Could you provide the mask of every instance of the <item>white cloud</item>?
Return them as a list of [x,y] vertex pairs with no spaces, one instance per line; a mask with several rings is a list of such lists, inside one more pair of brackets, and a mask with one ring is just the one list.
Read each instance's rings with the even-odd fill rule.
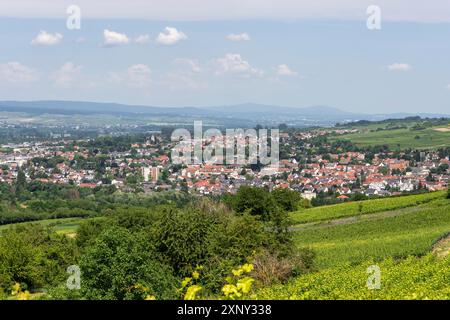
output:
[[175,28],[171,27],[166,27],[165,29],[165,33],[159,33],[158,37],[156,38],[156,42],[163,45],[173,45],[179,42],[179,41],[187,39],[187,37],[183,32],[179,31]]
[[286,64],[281,64],[283,65],[279,65],[277,69],[277,74],[280,76],[298,76],[298,72],[294,71],[287,66]]
[[450,85],[449,83],[446,87],[449,91],[450,89]]
[[32,82],[38,80],[38,76],[37,71],[18,62],[9,62],[4,64],[0,64],[0,82],[19,83],[27,83]]
[[251,66],[249,62],[245,61],[240,54],[235,54],[229,53],[224,56],[226,57],[216,59],[216,66],[217,64],[216,74],[235,74],[245,76],[247,77],[252,75],[255,76],[262,76],[264,72],[260,70]]
[[389,65],[388,68],[391,71],[397,71],[404,72],[409,71],[413,68],[408,64],[404,63],[396,63]]
[[109,73],[110,78],[110,82],[125,85],[132,87],[138,87],[140,88],[149,86],[151,82],[151,70],[148,65],[142,64],[137,64],[129,67],[125,72],[121,73]]
[[75,64],[71,62],[67,62],[59,69],[55,72],[54,73],[52,77],[54,81],[55,86],[60,87],[66,88],[72,86],[76,81],[81,82],[80,77],[82,66],[78,65],[75,65]]
[[45,45],[49,46],[57,44],[62,40],[63,36],[59,33],[51,34],[43,30],[42,29],[39,33],[31,42],[32,45]]
[[174,64],[179,65],[183,67],[187,67],[189,72],[197,73],[201,72],[201,68],[197,60],[190,59],[184,58],[178,58],[173,61]]
[[229,34],[227,37],[228,40],[237,42],[246,41],[250,41],[250,36],[246,33],[242,33],[240,34]]
[[107,47],[125,45],[129,43],[130,41],[127,35],[123,33],[120,33],[106,29],[103,31],[104,41],[103,45]]
[[147,35],[139,35],[135,40],[136,43],[139,44],[146,44],[150,42],[150,36],[146,34]]

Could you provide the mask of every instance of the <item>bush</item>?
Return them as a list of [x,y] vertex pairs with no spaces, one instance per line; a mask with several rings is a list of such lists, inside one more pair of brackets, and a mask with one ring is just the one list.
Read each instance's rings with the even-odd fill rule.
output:
[[91,219],[83,221],[80,225],[77,231],[76,242],[78,247],[82,250],[85,248],[94,244],[96,239],[101,233],[101,232],[107,228],[107,221],[103,218],[94,218],[96,219]]
[[244,215],[235,217],[230,217],[217,226],[216,232],[210,234],[207,240],[208,260],[205,265],[204,271],[206,280],[205,287],[214,292],[220,289],[221,282],[229,270],[235,266],[245,262],[269,243],[269,235],[264,228],[264,224],[255,217],[245,213]]
[[174,299],[177,282],[172,269],[161,261],[160,257],[149,244],[146,237],[139,233],[134,234],[124,228],[112,227],[102,232],[93,246],[88,248],[80,263],[82,274],[82,294],[89,299],[112,299],[116,300],[133,299],[144,299],[147,295],[152,295],[159,299]]
[[[262,188],[244,186],[240,188],[235,196],[227,199],[226,200],[238,214],[248,213],[259,217],[264,222],[270,238],[269,245],[271,250],[276,251],[285,251],[290,250],[292,243],[292,234],[288,229],[291,222],[286,210],[279,206],[277,202],[270,192]],[[290,191],[280,191],[279,197],[281,202],[284,202],[281,199],[283,194],[288,193],[288,197],[295,198]],[[294,201],[288,201],[286,203],[291,203]]]
[[206,248],[210,234],[215,233],[217,220],[211,215],[203,212],[191,207],[184,210],[166,210],[158,223],[154,226],[152,238],[158,251],[166,257],[171,265],[178,274],[185,275],[191,273],[197,264],[204,264],[208,257]]
[[60,236],[53,233],[39,225],[31,224],[9,229],[3,232],[0,238],[0,286],[7,292],[14,283],[24,284],[27,289],[35,289],[53,285],[65,279],[66,275],[65,271],[68,266],[73,265],[78,256],[74,241],[64,236]]
[[253,261],[254,269],[252,275],[258,282],[264,286],[271,285],[275,283],[283,283],[290,279],[291,277],[296,276],[310,272],[313,268],[314,252],[308,249],[300,249],[291,255],[286,257],[281,256],[267,251],[265,251],[255,257]]
[[275,283],[284,282],[291,277],[292,273],[293,267],[289,260],[285,258],[280,259],[275,255],[266,251],[256,257],[253,262],[254,268],[252,275],[258,282],[264,286],[271,285]]

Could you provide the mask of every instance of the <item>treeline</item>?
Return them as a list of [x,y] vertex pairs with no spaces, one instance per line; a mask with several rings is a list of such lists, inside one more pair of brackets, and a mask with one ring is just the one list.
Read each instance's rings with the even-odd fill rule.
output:
[[18,182],[12,186],[6,183],[0,184],[0,225],[22,222],[57,218],[80,217],[92,217],[102,215],[106,210],[124,206],[132,206],[153,207],[159,205],[171,204],[177,207],[183,206],[192,201],[192,197],[187,194],[173,191],[166,192],[162,192],[152,196],[130,193],[123,193],[117,192],[114,186],[101,186],[94,188],[79,188],[81,187],[36,182],[24,183],[18,178]]
[[100,153],[107,154],[113,152],[123,152],[127,151],[131,149],[131,145],[135,143],[143,143],[147,140],[149,135],[144,133],[138,133],[134,134],[128,134],[116,136],[103,136],[93,139],[86,141],[78,141],[76,145],[87,148],[95,153]]

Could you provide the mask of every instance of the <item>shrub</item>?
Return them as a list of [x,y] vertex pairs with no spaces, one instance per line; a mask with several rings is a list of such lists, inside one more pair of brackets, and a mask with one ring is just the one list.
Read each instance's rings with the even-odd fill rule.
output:
[[108,226],[104,218],[94,218],[96,219],[91,219],[83,221],[80,225],[77,231],[76,242],[79,248],[83,249],[95,243],[95,240],[100,233]]
[[158,251],[166,257],[171,265],[177,273],[184,275],[189,274],[197,264],[204,264],[207,258],[207,242],[210,234],[216,231],[216,219],[212,216],[208,214],[191,207],[182,211],[174,209],[166,211],[154,227],[152,238]]
[[174,298],[176,283],[172,268],[161,262],[160,258],[150,246],[146,238],[141,234],[134,234],[124,228],[112,227],[102,232],[93,246],[88,248],[80,263],[82,274],[82,287],[83,295],[89,299],[144,299],[147,295],[152,295],[159,299],[169,299]]
[[286,257],[281,256],[267,251],[265,251],[255,257],[253,261],[254,269],[252,275],[258,282],[264,286],[271,285],[275,283],[284,283],[292,277],[307,273],[311,271],[313,267],[313,262],[315,253],[308,249],[300,249],[291,255]]
[[292,274],[293,267],[288,259],[284,258],[280,259],[275,255],[266,251],[256,257],[253,262],[254,267],[253,274],[254,277],[258,282],[264,286],[270,285],[274,283],[283,282],[287,280]]
[[53,285],[66,277],[65,269],[70,265],[74,264],[77,258],[77,253],[73,239],[51,233],[39,225],[31,224],[9,229],[3,232],[0,238],[0,286],[6,291],[15,283],[23,284],[27,288],[34,289]]
[[209,258],[205,265],[204,271],[205,287],[214,292],[219,290],[224,276],[235,266],[245,262],[269,243],[270,239],[270,234],[265,231],[264,224],[256,217],[248,214],[240,216],[234,216],[230,217],[217,226],[216,232],[210,234],[207,241],[208,245],[207,249]]

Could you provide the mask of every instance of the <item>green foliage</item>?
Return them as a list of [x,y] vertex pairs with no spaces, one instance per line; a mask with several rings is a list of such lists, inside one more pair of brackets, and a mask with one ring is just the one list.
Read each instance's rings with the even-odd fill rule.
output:
[[300,202],[302,199],[299,192],[294,191],[289,189],[285,189],[279,188],[272,191],[272,195],[279,206],[284,210],[288,212],[294,211],[298,209]]
[[[90,212],[84,221],[78,218],[67,230],[56,220],[42,220],[37,227],[27,222],[21,226],[23,233],[12,231],[5,226],[0,227],[5,232],[0,237],[0,263],[4,258],[0,272],[0,279],[7,289],[13,283],[23,283],[25,289],[30,289],[31,295],[38,288],[45,288],[47,293],[41,299],[169,299],[175,297],[179,279],[193,272],[199,264],[203,265],[201,282],[202,292],[206,297],[220,294],[224,278],[234,266],[250,262],[260,251],[269,250],[282,259],[293,254],[287,214],[266,190],[257,190],[269,206],[264,208],[255,203],[237,202],[245,205],[245,210],[236,214],[225,205],[208,199],[189,204],[182,204],[186,197],[177,198],[163,193],[158,197],[142,197],[135,195],[121,194],[111,197],[103,193],[73,189],[59,193],[66,198],[57,197],[50,202],[39,196],[27,200],[19,207],[0,206],[0,217],[5,214],[30,212],[30,219],[35,219],[51,217],[68,216],[72,210],[79,213]],[[65,269],[72,264],[80,265],[82,273],[82,289],[78,291],[67,290],[64,286],[67,276]],[[68,235],[56,235],[54,231],[60,232]]]
[[169,210],[165,211],[154,232],[154,243],[158,251],[162,253],[169,261],[176,271],[182,274],[191,272],[193,267],[199,264],[203,264],[206,260],[208,256],[206,249],[209,235],[216,232],[216,222],[213,216],[199,211],[189,207],[187,210]]
[[268,191],[262,188],[258,188],[246,186],[241,186],[236,195],[230,199],[228,201],[231,206],[237,213],[241,213],[248,212],[252,215],[258,216],[264,221],[269,221],[273,213],[280,210],[277,203]]
[[107,226],[106,222],[104,218],[98,218],[96,219],[90,219],[82,222],[79,227],[77,231],[76,243],[81,250],[93,244],[98,236]]
[[[170,267],[162,262],[159,256],[152,247],[145,236],[139,233],[135,234],[126,229],[118,227],[112,227],[102,232],[96,240],[94,245],[88,248],[80,263],[80,267],[83,275],[82,280],[82,290],[85,297],[89,299],[144,299],[148,292],[159,299],[166,299],[173,298],[176,286],[176,280]],[[147,290],[141,290],[144,286]]]
[[107,209],[126,207],[130,206],[137,207],[153,207],[158,205],[169,204],[180,207],[185,205],[191,201],[191,197],[187,194],[170,191],[171,192],[162,192],[157,195],[151,196],[144,196],[133,194],[113,194],[109,187],[103,187],[92,189],[71,187],[54,184],[44,184],[36,182],[27,184],[27,189],[21,192],[20,199],[11,199],[11,187],[5,183],[0,183],[0,199],[4,199],[0,204],[0,225],[55,218],[80,217],[92,217],[100,215]]
[[0,237],[0,287],[4,290],[8,290],[11,285],[15,283],[23,283],[28,288],[34,289],[39,288],[45,285],[52,285],[65,278],[65,269],[76,261],[78,254],[73,240],[53,233],[39,225],[35,224],[20,226],[3,231]]
[[234,218],[224,219],[224,221],[216,226],[215,232],[208,235],[208,250],[211,256],[215,257],[217,261],[224,260],[232,260],[232,264],[234,265],[238,264],[237,261],[244,261],[254,253],[262,248],[267,243],[268,239],[264,229],[264,224],[255,217],[248,214],[244,214]]
[[[269,245],[272,250],[283,252],[287,254],[291,247],[291,234],[288,229],[291,221],[287,212],[284,208],[288,208],[295,205],[293,203],[295,197],[291,191],[279,191],[275,198],[268,190],[261,188],[245,186],[241,186],[236,195],[225,200],[238,214],[248,213],[258,217],[264,222],[271,239]],[[287,195],[289,199],[283,200],[282,198],[283,195]],[[278,197],[280,204],[276,200]]]
[[206,281],[205,286],[213,291],[220,289],[224,275],[233,267],[246,261],[265,248],[270,245],[272,234],[266,232],[264,224],[255,217],[248,214],[226,219],[221,223],[217,225],[216,232],[209,234],[207,243],[208,259],[205,263],[205,268],[204,272]]
[[17,178],[15,182],[15,195],[19,198],[26,188],[26,184],[27,185],[25,173],[21,170],[19,170],[17,176]]

